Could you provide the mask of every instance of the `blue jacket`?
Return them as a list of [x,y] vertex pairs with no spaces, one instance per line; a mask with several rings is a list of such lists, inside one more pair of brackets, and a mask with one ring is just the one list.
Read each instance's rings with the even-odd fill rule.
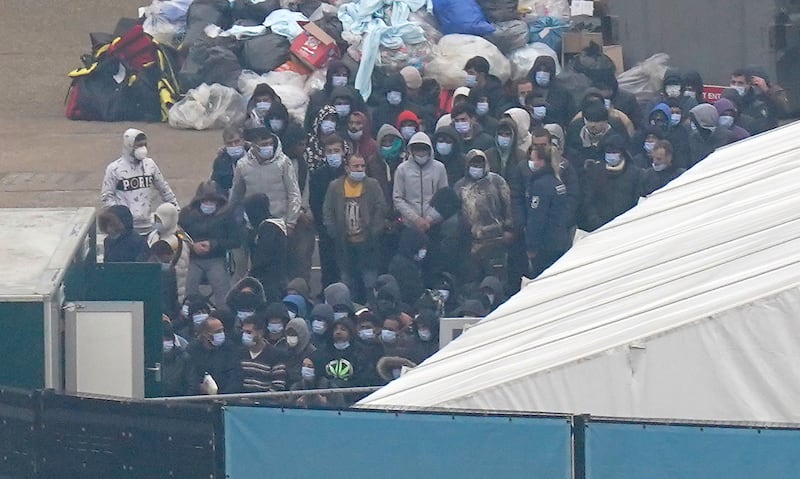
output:
[[556,252],[563,252],[568,250],[571,245],[570,224],[570,215],[566,187],[554,174],[548,167],[533,173],[529,181],[526,195],[528,208],[525,235],[527,252],[536,253],[541,251]]

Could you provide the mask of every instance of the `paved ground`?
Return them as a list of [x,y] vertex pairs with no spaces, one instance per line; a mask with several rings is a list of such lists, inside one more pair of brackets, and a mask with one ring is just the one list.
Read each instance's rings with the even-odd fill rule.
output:
[[99,189],[105,165],[117,157],[120,149],[122,132],[131,125],[144,130],[149,136],[149,148],[183,204],[189,201],[197,184],[209,174],[214,153],[221,140],[219,131],[192,132],[175,130],[164,124],[145,124],[77,122],[64,118],[64,100],[69,84],[66,73],[80,65],[80,56],[89,50],[89,32],[113,30],[119,17],[136,16],[137,8],[150,0],[3,0],[0,19],[0,135],[0,207],[82,206],[99,204]]

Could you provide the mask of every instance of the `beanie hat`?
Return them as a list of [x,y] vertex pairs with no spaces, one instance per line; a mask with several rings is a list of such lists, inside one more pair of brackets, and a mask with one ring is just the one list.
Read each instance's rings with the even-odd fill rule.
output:
[[417,89],[421,87],[422,83],[422,78],[418,69],[412,66],[407,66],[400,70],[400,74],[403,78],[406,84],[409,89]]

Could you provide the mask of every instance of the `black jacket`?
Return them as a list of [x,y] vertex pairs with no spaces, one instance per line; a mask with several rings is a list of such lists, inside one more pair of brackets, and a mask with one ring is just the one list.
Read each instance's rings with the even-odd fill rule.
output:
[[[234,210],[228,208],[227,199],[216,191],[216,185],[212,182],[207,182],[200,185],[196,194],[190,205],[181,211],[179,217],[179,224],[195,243],[209,240],[211,247],[210,252],[200,258],[215,258],[224,257],[227,251],[237,248],[241,245],[241,230],[234,218]],[[217,208],[214,213],[206,215],[199,209],[202,201],[216,201]],[[200,257],[192,250],[191,258]]]
[[713,132],[703,129],[690,133],[689,140],[690,158],[686,168],[690,168],[704,159],[712,153],[718,148],[727,145],[733,141],[732,133],[728,129],[716,128]]
[[[317,229],[318,233],[325,233],[324,224],[324,201],[329,187],[332,182],[344,174],[344,166],[335,169],[325,164],[325,165],[312,171],[309,178],[309,205],[314,217],[314,222]],[[343,158],[343,165],[345,160]]]
[[208,349],[198,340],[192,341],[188,347],[189,361],[189,384],[190,394],[196,395],[202,393],[200,389],[205,373],[208,372],[214,379],[218,387],[218,394],[242,392],[243,378],[240,361],[240,347],[228,338],[219,348]]
[[612,170],[608,169],[605,162],[589,162],[585,167],[585,183],[582,221],[579,225],[584,231],[593,231],[635,206],[639,197],[641,177],[641,170],[631,163],[631,159],[626,159],[620,170]]
[[[387,77],[384,83],[383,93],[375,110],[372,124],[373,130],[372,134],[377,136],[378,132],[383,124],[387,124],[395,126],[399,115],[404,110],[409,109],[413,106],[409,101],[407,97],[407,89],[404,78],[399,73]],[[397,105],[392,105],[387,102],[386,95],[389,91],[399,91],[402,95],[402,101]]]
[[570,224],[571,220],[568,207],[567,188],[553,173],[553,169],[545,167],[532,173],[528,185],[526,197],[527,211],[525,234],[526,242],[526,250],[537,254],[544,251],[555,252],[565,252],[571,245]]
[[686,171],[684,168],[678,168],[674,165],[671,165],[670,167],[661,171],[657,171],[652,168],[643,170],[641,182],[640,196],[646,196],[655,191],[663,187]]
[[104,240],[104,262],[138,262],[146,259],[148,247],[145,238],[140,235],[133,230],[133,218],[129,209],[123,205],[115,205],[110,207],[101,214],[100,221],[115,222],[121,223],[123,231],[118,237],[114,238],[107,236]]
[[231,157],[223,147],[219,152],[213,163],[212,169],[211,180],[216,183],[219,193],[227,197],[228,195],[233,183],[234,169],[238,160]]
[[[566,128],[573,117],[576,111],[575,105],[572,96],[568,90],[561,85],[560,81],[556,78],[555,67],[555,63],[552,58],[543,55],[538,57],[535,61],[533,66],[528,73],[528,77],[531,81],[533,85],[533,92],[544,95],[547,103],[547,114],[548,122],[554,122]],[[547,88],[540,87],[536,82],[535,78],[535,74],[543,65],[550,74],[550,83]]]
[[[464,176],[464,158],[465,152],[460,134],[458,134],[453,126],[448,125],[437,129],[433,136],[434,152],[435,159],[444,164],[447,174],[449,185],[453,185]],[[436,149],[436,139],[441,136],[449,138],[453,143],[452,150],[449,155],[442,155]]]
[[401,234],[397,252],[390,262],[388,270],[389,274],[395,277],[400,287],[402,296],[402,301],[410,305],[415,304],[422,294],[424,289],[422,282],[421,261],[418,261],[414,258],[425,243],[424,235],[420,231],[413,227],[406,227]]
[[268,202],[266,195],[253,195],[245,199],[244,206],[253,229],[248,231],[248,245],[250,252],[250,263],[249,276],[257,279],[263,286],[265,295],[268,302],[279,301],[283,296],[283,292],[288,281],[288,264],[287,260],[289,248],[286,223],[281,219],[271,218],[270,212],[267,210]]
[[162,394],[165,396],[180,396],[188,394],[194,394],[189,385],[189,357],[187,353],[176,345],[170,352],[163,353],[162,358]]

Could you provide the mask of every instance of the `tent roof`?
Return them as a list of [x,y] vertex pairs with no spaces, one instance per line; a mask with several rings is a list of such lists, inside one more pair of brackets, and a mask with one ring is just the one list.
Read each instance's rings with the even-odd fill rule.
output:
[[490,315],[431,358],[359,403],[370,408],[411,408],[448,407],[531,411],[542,410],[533,397],[519,396],[519,386],[563,368],[601,357],[614,349],[690,327],[735,308],[778,295],[800,284],[800,121],[719,150],[684,175],[642,201],[636,207],[580,241],[556,264]]

